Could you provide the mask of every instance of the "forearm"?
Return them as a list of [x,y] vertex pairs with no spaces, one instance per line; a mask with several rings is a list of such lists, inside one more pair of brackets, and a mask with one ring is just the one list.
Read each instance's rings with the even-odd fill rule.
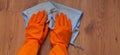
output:
[[36,40],[27,40],[24,44],[20,49],[17,54],[18,55],[37,55],[38,50],[40,47],[39,42]]

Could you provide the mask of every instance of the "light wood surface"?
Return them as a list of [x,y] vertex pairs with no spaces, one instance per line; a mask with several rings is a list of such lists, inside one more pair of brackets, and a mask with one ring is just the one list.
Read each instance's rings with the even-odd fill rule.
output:
[[[70,46],[68,50],[69,54],[70,55],[120,55],[120,0],[53,0],[56,2],[72,7],[83,11],[84,13],[82,20],[81,19],[80,33],[78,37],[75,42],[78,44],[82,44],[85,49],[86,50],[82,51],[79,49],[72,46]],[[25,26],[23,17],[21,13],[22,13],[22,11],[35,5],[39,3],[47,1],[48,0],[0,0],[0,55],[16,55],[17,52],[19,48],[23,45],[25,38]],[[45,42],[42,46],[39,52],[39,55],[48,55],[49,51],[51,48],[50,42],[49,41],[49,37],[48,37]]]

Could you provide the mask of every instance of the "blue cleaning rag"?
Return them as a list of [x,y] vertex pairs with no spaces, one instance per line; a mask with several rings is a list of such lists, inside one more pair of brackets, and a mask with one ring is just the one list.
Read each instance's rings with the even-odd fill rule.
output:
[[[41,10],[45,10],[48,14],[48,18],[46,22],[49,22],[49,27],[50,29],[54,29],[55,15],[56,12],[60,13],[61,12],[65,13],[67,16],[67,17],[71,19],[72,25],[72,37],[70,43],[70,44],[78,47],[75,43],[74,45],[74,42],[76,38],[79,33],[80,20],[83,13],[82,11],[71,8],[60,4],[53,2],[48,2],[50,1],[46,2],[45,2],[32,7],[24,11],[23,11],[22,15],[23,14],[26,25],[26,28],[29,20],[29,19],[33,13],[36,13]],[[83,47],[81,46],[79,47],[81,48]]]

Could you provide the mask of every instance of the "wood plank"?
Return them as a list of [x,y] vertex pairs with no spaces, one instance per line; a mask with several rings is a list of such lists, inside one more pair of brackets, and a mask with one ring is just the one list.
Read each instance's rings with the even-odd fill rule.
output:
[[[53,1],[69,6],[83,11],[84,13],[82,20],[81,19],[80,33],[77,39],[76,38],[76,43],[79,44],[83,45],[85,49],[86,50],[82,51],[79,49],[72,46],[70,46],[68,50],[69,54],[70,55],[120,55],[120,28],[119,30],[120,26],[120,0],[53,0]],[[25,29],[24,20],[21,13],[22,11],[35,5],[42,2],[43,2],[48,0],[0,0],[0,35],[0,55],[16,55],[16,54],[18,50],[22,45],[24,43],[25,35]],[[48,37],[45,42],[42,46],[39,52],[39,55],[48,55],[49,51],[50,51],[51,47],[49,40],[49,37]]]

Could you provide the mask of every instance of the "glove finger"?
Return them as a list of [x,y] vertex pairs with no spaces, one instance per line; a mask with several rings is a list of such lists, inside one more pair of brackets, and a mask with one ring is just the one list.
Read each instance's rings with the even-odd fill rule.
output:
[[65,17],[63,19],[64,25],[67,25],[67,17],[65,13],[63,17]]
[[29,23],[33,22],[34,18],[36,15],[37,14],[33,14],[29,20]]
[[68,17],[68,25],[70,28],[71,30],[72,28],[72,26],[71,21]]
[[64,25],[64,20],[63,22],[64,18],[63,16],[64,16],[62,12],[60,14],[60,25],[64,26],[62,25]]
[[35,16],[32,20],[33,23],[36,23],[37,18],[37,14],[35,14]]
[[36,23],[40,22],[41,18],[43,15],[42,13],[41,15],[42,11],[39,11],[37,14],[37,19],[35,21]]
[[40,23],[40,22],[44,16],[45,15],[45,11],[43,10],[44,11],[40,11],[38,12],[36,22],[39,23]]
[[41,24],[45,24],[46,21],[48,16],[47,13],[46,14],[44,10],[44,15],[40,22]]

